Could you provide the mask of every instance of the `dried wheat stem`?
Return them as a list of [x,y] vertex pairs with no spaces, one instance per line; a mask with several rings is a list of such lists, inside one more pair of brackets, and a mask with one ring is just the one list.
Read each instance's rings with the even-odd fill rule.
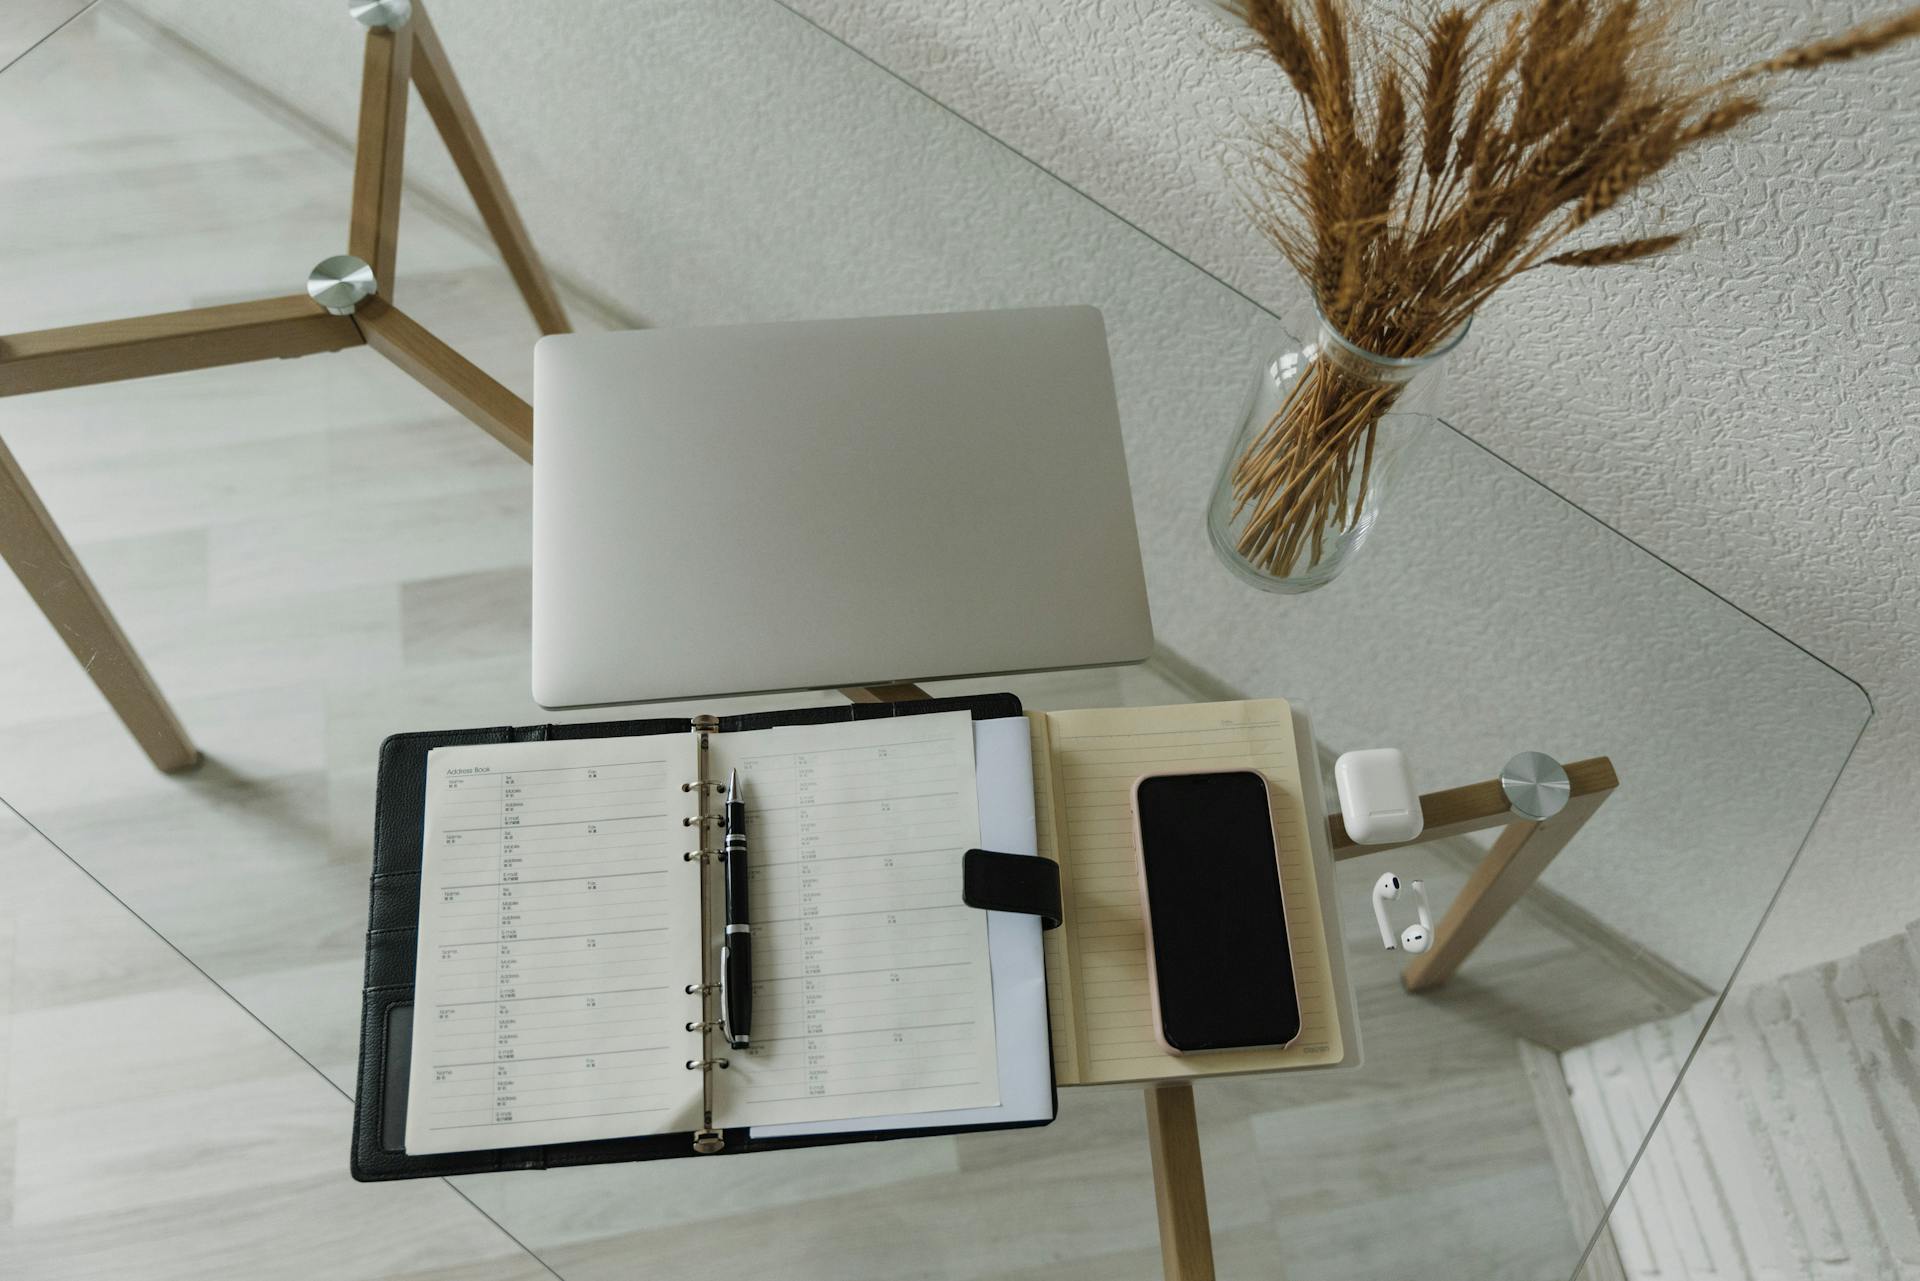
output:
[[[1691,80],[1667,36],[1676,0],[1441,0],[1396,38],[1363,21],[1348,0],[1236,0],[1261,54],[1274,62],[1307,109],[1304,129],[1266,128],[1249,150],[1252,178],[1247,196],[1253,219],[1309,284],[1328,323],[1354,347],[1389,357],[1420,357],[1438,350],[1508,282],[1534,267],[1609,267],[1644,261],[1679,246],[1688,232],[1614,238],[1586,248],[1568,248],[1568,237],[1620,210],[1684,152],[1728,135],[1765,108],[1749,82],[1865,56],[1920,33],[1920,7],[1791,49],[1716,80]],[[1276,574],[1319,562],[1333,530],[1357,528],[1379,483],[1381,424],[1402,393],[1356,374],[1319,353],[1228,470],[1239,547],[1250,562]]]
[[1649,257],[1666,251],[1680,244],[1685,238],[1685,234],[1671,234],[1640,239],[1616,242],[1582,250],[1564,253],[1545,259],[1545,265],[1580,267],[1596,267],[1621,264]]
[[1828,64],[1855,59],[1880,51],[1900,41],[1920,34],[1920,8],[1914,8],[1893,17],[1854,28],[1836,37],[1792,47],[1772,57],[1753,64],[1727,78],[1727,84],[1766,75],[1805,70]]

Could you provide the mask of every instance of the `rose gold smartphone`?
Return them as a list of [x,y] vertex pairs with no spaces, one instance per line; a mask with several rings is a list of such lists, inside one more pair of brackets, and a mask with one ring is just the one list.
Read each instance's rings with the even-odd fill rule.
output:
[[1171,1054],[1242,1048],[1286,1046],[1299,1037],[1301,1021],[1268,783],[1256,770],[1220,772],[1169,772],[1141,776],[1133,788],[1133,812],[1153,1016],[1158,1041]]

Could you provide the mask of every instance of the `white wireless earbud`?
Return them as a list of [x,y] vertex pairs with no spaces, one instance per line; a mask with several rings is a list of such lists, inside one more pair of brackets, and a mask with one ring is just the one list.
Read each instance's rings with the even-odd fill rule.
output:
[[1385,950],[1403,950],[1410,954],[1422,954],[1430,948],[1433,937],[1433,926],[1423,880],[1412,880],[1410,884],[1416,898],[1416,907],[1419,923],[1404,930],[1396,941],[1387,914],[1386,903],[1399,897],[1402,881],[1395,875],[1387,872],[1376,881],[1372,898],[1376,920]]
[[1423,881],[1417,879],[1409,882],[1416,898],[1418,924],[1407,928],[1402,934],[1400,940],[1402,949],[1410,954],[1424,953],[1431,945],[1433,934],[1429,907]]
[[1402,884],[1396,875],[1387,872],[1376,881],[1372,896],[1373,909],[1384,947],[1388,950],[1395,950],[1396,945],[1386,909],[1386,901],[1397,898]]

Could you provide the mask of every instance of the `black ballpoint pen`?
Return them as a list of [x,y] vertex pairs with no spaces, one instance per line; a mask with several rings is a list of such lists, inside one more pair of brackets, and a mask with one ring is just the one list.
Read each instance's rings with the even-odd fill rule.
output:
[[730,770],[724,811],[725,925],[721,953],[723,1021],[730,1048],[743,1049],[749,1046],[752,995],[751,936],[745,808],[735,770]]

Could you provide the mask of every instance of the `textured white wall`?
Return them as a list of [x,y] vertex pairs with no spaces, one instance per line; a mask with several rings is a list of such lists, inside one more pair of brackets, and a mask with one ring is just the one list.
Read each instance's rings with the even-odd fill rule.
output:
[[[1657,268],[1537,279],[1514,288],[1480,320],[1454,378],[1453,415],[1465,430],[1866,683],[1881,709],[1765,948],[1765,964],[1785,969],[1891,932],[1913,915],[1920,662],[1905,641],[1920,621],[1913,415],[1920,55],[1906,52],[1780,93],[1775,116],[1668,190],[1675,221],[1698,219],[1702,243]],[[1715,707],[1726,665],[1796,679],[1797,666],[1751,637],[1723,655],[1688,633],[1676,589],[1521,492],[1489,484],[1463,445],[1438,446],[1426,469],[1440,481],[1408,496],[1380,535],[1405,541],[1321,595],[1290,603],[1246,592],[1209,564],[1197,516],[1259,332],[1218,335],[1234,386],[1193,386],[1154,352],[1124,350],[1146,328],[1115,308],[1180,305],[1184,287],[1148,267],[1109,293],[1124,402],[1141,408],[1128,442],[1160,633],[1179,653],[1235,687],[1308,698],[1334,742],[1413,740],[1436,784],[1520,741],[1557,751],[1600,745],[1631,764],[1636,801],[1603,836],[1609,860],[1564,859],[1555,884],[1653,948],[1716,982],[1779,871],[1772,853],[1748,883],[1739,876],[1743,841],[1757,848],[1810,808],[1851,714],[1831,694]],[[831,207],[848,174],[776,191],[728,188],[760,160],[775,175],[818,140],[793,133],[785,88],[692,106],[730,154],[657,146],[651,134],[701,89],[687,77],[759,7],[715,4],[710,19],[661,28],[635,6],[448,0],[435,13],[536,233],[557,265],[667,322],[741,315],[807,315],[828,270],[837,309],[885,310],[997,297],[1024,254],[1046,261],[1061,290],[1092,292],[1102,244],[1037,244],[967,262],[895,243],[863,256],[861,209]],[[1276,75],[1224,52],[1236,36],[1198,8],[1139,0],[1059,0],[1051,5],[803,0],[811,16],[1255,298],[1284,303],[1296,290],[1279,259],[1246,228],[1223,172],[1223,140],[1243,134],[1242,114],[1289,110]],[[357,58],[338,6],[289,1],[215,13],[185,0],[143,0],[139,6],[336,129],[350,125]],[[1476,593],[1490,603],[1482,633],[1449,633],[1433,670],[1466,671],[1461,735],[1408,727],[1394,700],[1430,703],[1417,663],[1370,671],[1351,595],[1363,581],[1398,593],[1403,607],[1377,615],[1401,659],[1415,652],[1421,592]],[[1574,632],[1527,634],[1526,596],[1504,572],[1528,562],[1526,544],[1469,559],[1423,554],[1447,538],[1475,539],[1485,502],[1528,506],[1518,527],[1553,544],[1546,561],[1588,560],[1567,582],[1523,585]],[[1720,47],[1756,53],[1808,29],[1785,2],[1708,7],[1700,20]],[[954,217],[996,226],[990,192],[973,209],[915,208],[910,157],[885,157],[899,173],[887,219]],[[783,234],[736,211],[741,198],[792,203],[790,241],[742,254],[740,234]],[[1738,775],[1770,759],[1764,744],[1805,733],[1819,739],[1775,789]],[[1556,686],[1551,663],[1506,661],[1528,644],[1561,646],[1584,666]],[[458,194],[437,146],[415,145],[412,176]],[[1716,836],[1716,858],[1673,870],[1690,827]],[[1585,636],[1597,599],[1634,626]],[[676,223],[669,260],[645,252],[647,230]],[[850,92],[836,116],[858,141],[864,100]],[[1837,28],[1866,10],[1824,3],[1819,25]],[[852,164],[842,137],[820,147],[822,163]],[[1513,706],[1493,716],[1472,704],[1498,696]],[[1716,754],[1718,726],[1739,740]]]
[[[1752,960],[1756,972],[1782,971],[1836,956],[1903,927],[1920,907],[1920,452],[1920,41],[1879,58],[1780,86],[1761,122],[1668,181],[1659,194],[1671,226],[1697,228],[1698,242],[1657,266],[1609,272],[1542,274],[1518,282],[1487,309],[1454,372],[1450,416],[1478,440],[1862,683],[1877,712]],[[1254,60],[1220,56],[1238,37],[1210,8],[1145,0],[1067,0],[1042,6],[970,0],[799,0],[799,7],[917,84],[1257,298],[1286,298],[1298,286],[1234,209],[1219,140],[1235,136],[1240,113],[1293,111],[1281,78]],[[1832,33],[1895,6],[1834,0],[1706,0],[1688,19],[1683,36],[1735,64],[1814,34]],[[1201,660],[1231,682],[1256,686],[1275,660],[1259,635],[1240,633]]]

